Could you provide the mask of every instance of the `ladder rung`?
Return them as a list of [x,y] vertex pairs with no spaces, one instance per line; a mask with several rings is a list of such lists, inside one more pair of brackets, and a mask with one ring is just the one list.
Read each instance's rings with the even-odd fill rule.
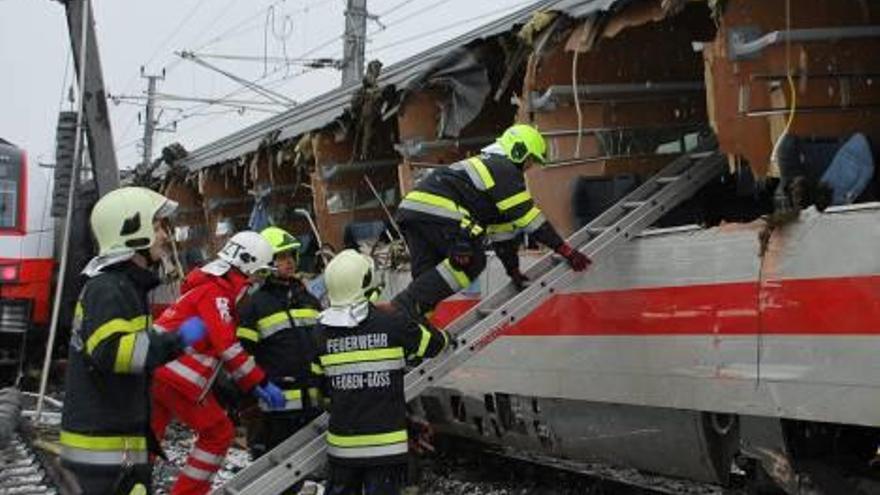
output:
[[683,176],[679,175],[674,175],[676,176],[672,176],[660,177],[656,179],[656,182],[660,184],[668,184],[674,182],[678,180]]
[[689,157],[693,160],[700,160],[707,157],[711,156],[716,152],[712,151],[705,151],[701,152],[697,152],[689,154]]
[[492,308],[488,307],[484,308],[483,307],[479,307],[478,306],[477,311],[480,316],[487,316],[493,313],[498,308]]
[[630,209],[635,209],[640,207],[647,203],[646,201],[628,201],[630,202],[625,202],[622,204],[623,208]]

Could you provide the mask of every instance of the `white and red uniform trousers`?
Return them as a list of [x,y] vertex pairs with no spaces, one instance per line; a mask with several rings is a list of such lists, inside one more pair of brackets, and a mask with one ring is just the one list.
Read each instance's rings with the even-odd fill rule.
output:
[[174,330],[190,317],[199,316],[205,322],[207,329],[206,337],[186,354],[158,369],[152,387],[152,427],[156,437],[161,440],[170,421],[175,418],[196,432],[195,444],[171,492],[172,495],[207,494],[211,488],[211,479],[220,468],[234,436],[234,426],[209,388],[219,366],[235,380],[241,390],[248,392],[265,379],[265,374],[236,339],[237,316],[235,312],[235,302],[247,287],[247,277],[232,269],[223,276],[214,276],[197,269],[188,275],[181,289],[183,294],[176,303],[167,309],[156,322],[157,327]]

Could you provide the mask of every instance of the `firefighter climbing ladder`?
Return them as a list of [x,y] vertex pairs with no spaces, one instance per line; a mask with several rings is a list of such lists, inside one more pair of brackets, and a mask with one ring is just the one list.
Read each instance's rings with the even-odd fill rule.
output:
[[[555,256],[547,255],[529,267],[525,274],[533,282],[519,293],[510,282],[483,300],[476,306],[453,322],[448,328],[456,344],[444,353],[422,364],[406,374],[405,389],[407,400],[411,400],[491,343],[497,337],[571,282],[573,273],[567,265]],[[571,244],[598,262],[610,251],[630,240],[704,185],[719,175],[726,165],[724,156],[716,152],[700,151],[681,156],[569,238]],[[277,495],[322,465],[326,448],[325,437],[328,415],[324,414],[309,425],[243,470],[215,492],[224,495]]]

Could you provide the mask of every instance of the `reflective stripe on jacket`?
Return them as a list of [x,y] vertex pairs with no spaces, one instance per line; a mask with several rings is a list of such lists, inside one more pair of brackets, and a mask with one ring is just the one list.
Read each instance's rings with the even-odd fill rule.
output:
[[[408,219],[428,219],[433,218],[437,221],[460,221],[465,218],[485,228],[490,240],[494,242],[512,239],[519,233],[534,233],[546,223],[546,219],[534,202],[526,186],[525,178],[521,168],[499,155],[485,154],[480,157],[473,157],[433,171],[415,186],[415,190],[406,195],[398,207],[399,216],[404,222]],[[563,242],[559,237],[546,239],[548,246],[554,249]]]
[[371,308],[367,318],[354,328],[335,327],[318,324],[316,331],[318,353],[314,365],[315,371],[323,377],[324,390],[330,400],[330,420],[327,438],[329,456],[334,462],[357,465],[382,464],[401,462],[407,452],[406,409],[403,386],[404,370],[407,360],[434,357],[446,347],[448,338],[445,332],[419,323],[390,308]]
[[269,378],[284,391],[286,400],[285,410],[297,410],[318,407],[320,396],[316,378],[311,373],[310,366],[315,354],[313,335],[320,308],[320,302],[310,294],[299,280],[284,281],[272,278],[268,281],[241,306],[240,322],[237,334],[245,349],[251,353]]
[[184,394],[194,399],[198,398],[208,386],[216,367],[221,365],[243,391],[249,391],[265,378],[265,374],[252,357],[243,347],[236,336],[238,317],[235,306],[238,297],[247,287],[247,277],[233,270],[220,278],[196,269],[189,273],[181,289],[183,293],[174,304],[165,310],[156,322],[155,327],[169,331],[176,330],[184,321],[194,316],[200,316],[207,326],[206,338],[191,348],[186,354],[156,370],[155,378],[174,387]]
[[127,463],[138,464],[147,463],[145,431],[149,428],[147,367],[154,366],[159,348],[151,347],[147,294],[159,281],[152,273],[128,262],[106,267],[99,273],[86,281],[75,309],[65,380],[65,399],[62,415],[61,458],[64,463],[107,466]]

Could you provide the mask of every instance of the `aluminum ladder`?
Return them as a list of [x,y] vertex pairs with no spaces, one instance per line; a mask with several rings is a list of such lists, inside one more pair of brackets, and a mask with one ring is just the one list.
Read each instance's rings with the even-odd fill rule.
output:
[[[509,282],[446,327],[455,341],[445,352],[409,371],[405,378],[406,400],[411,400],[491,343],[497,337],[571,282],[574,272],[559,257],[548,254],[530,266],[524,274],[532,281],[521,293]],[[723,171],[726,166],[726,158],[720,153],[698,149],[697,152],[682,155],[587,225],[569,237],[568,242],[599,263],[605,254],[636,236]],[[319,468],[324,461],[326,446],[325,437],[329,415],[325,413],[268,453],[259,458],[213,493],[224,495],[277,495],[305,476]]]

